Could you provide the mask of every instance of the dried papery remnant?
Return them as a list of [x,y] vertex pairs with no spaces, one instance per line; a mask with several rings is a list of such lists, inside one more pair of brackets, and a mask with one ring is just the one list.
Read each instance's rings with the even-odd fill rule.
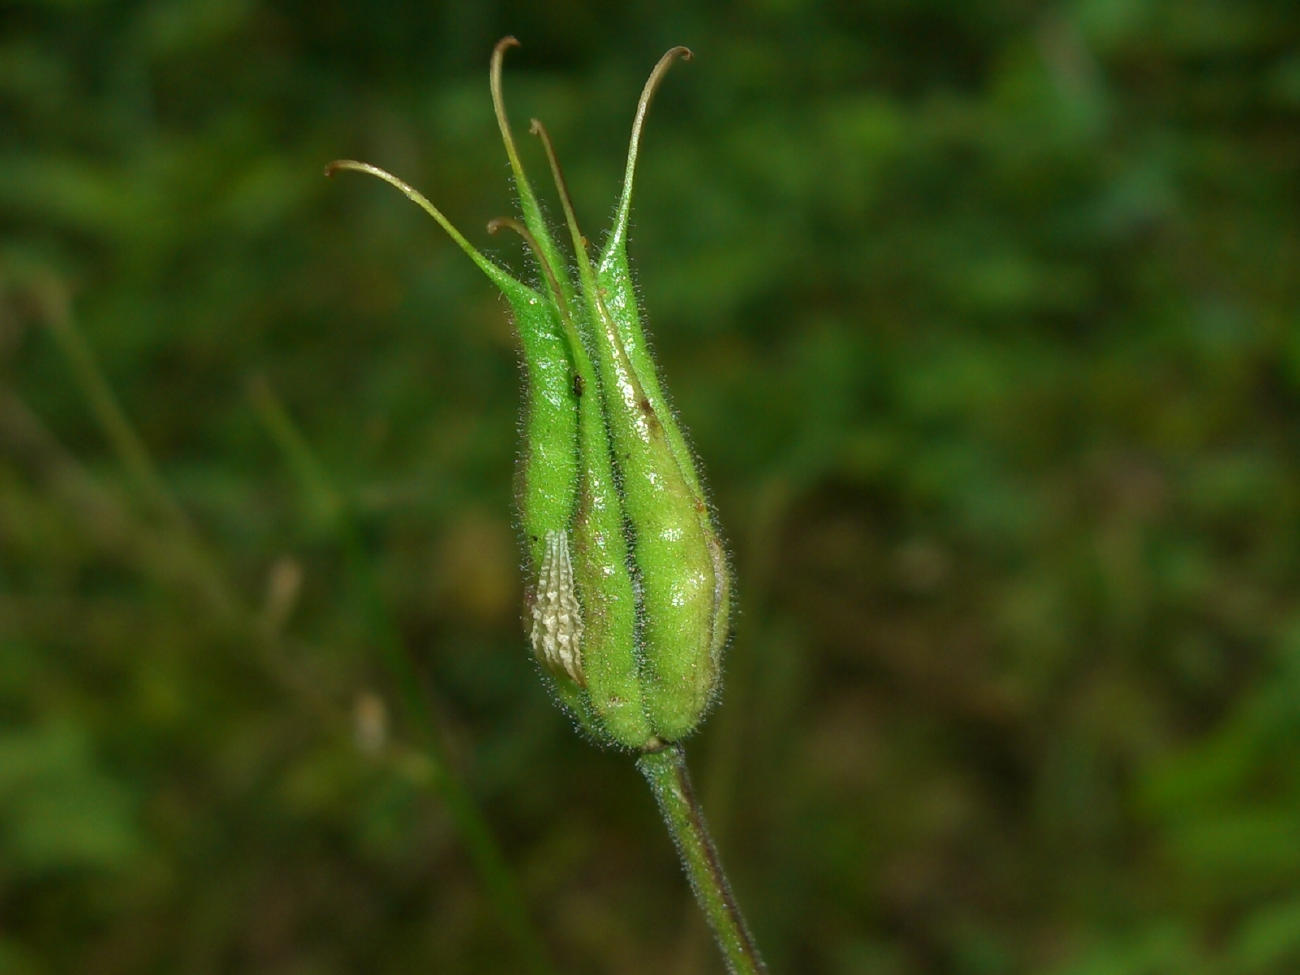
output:
[[580,685],[587,685],[581,666],[581,644],[583,629],[581,610],[574,588],[572,565],[566,536],[557,530],[547,533],[532,611],[531,644],[539,659],[554,671],[565,673]]

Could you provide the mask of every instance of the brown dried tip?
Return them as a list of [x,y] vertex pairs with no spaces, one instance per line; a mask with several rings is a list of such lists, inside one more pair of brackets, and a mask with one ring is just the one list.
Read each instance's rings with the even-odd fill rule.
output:
[[490,261],[468,242],[443,214],[422,194],[407,183],[382,168],[360,161],[348,159],[331,161],[325,168],[325,176],[330,177],[340,171],[354,171],[375,177],[395,188],[431,216],[448,234],[461,250],[465,252],[498,287],[521,286],[511,276]]
[[677,59],[689,61],[693,58],[693,52],[685,46],[676,46],[669,50],[659,59],[643,87],[634,119],[628,152],[623,190],[616,213],[615,224],[607,245],[611,248],[621,246],[626,237],[636,165],[644,122],[655,93],[668,70]]
[[520,42],[511,34],[496,42],[490,61],[490,91],[496,118],[511,167],[523,196],[530,197],[531,191],[521,165],[510,129],[502,92],[502,67],[505,51],[512,47],[520,47]]
[[587,240],[580,230],[576,219],[576,215],[562,170],[560,166],[548,132],[542,122],[534,117],[530,123],[530,132],[541,140],[552,174],[554,183],[558,192],[567,224],[570,230],[581,273],[585,273],[581,269],[587,267],[589,259],[586,250]]

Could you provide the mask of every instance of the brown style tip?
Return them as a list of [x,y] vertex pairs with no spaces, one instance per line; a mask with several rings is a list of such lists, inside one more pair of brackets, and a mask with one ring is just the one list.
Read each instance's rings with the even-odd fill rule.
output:
[[628,151],[623,191],[616,213],[615,224],[607,245],[607,253],[625,243],[637,160],[644,121],[654,96],[668,70],[677,59],[688,61],[694,58],[693,52],[685,46],[676,46],[664,53],[652,70],[642,90],[634,120]]

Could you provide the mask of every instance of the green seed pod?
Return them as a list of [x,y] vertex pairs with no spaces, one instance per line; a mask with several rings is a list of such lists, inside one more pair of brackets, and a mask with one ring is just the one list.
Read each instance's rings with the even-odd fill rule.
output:
[[523,284],[476,251],[424,197],[390,174],[364,163],[340,160],[326,170],[358,169],[390,182],[432,215],[503,293],[511,307],[520,336],[526,380],[524,446],[520,456],[517,499],[528,558],[525,623],[534,652],[561,702],[597,742],[631,748],[654,748],[687,735],[698,725],[717,687],[730,616],[730,578],[727,560],[686,440],[669,407],[646,344],[626,254],[627,223],[641,129],[654,90],[673,61],[691,53],[678,47],[663,56],[645,85],[634,122],[622,195],[613,229],[594,266],[582,235],[548,134],[535,119],[531,130],[541,138],[560,198],[577,262],[577,281],[560,272],[568,265],[551,235],[515,147],[500,91],[503,52],[517,41],[505,37],[493,52],[490,76],[494,106],[517,189],[523,220],[499,219],[489,224],[490,232],[505,227],[520,233],[536,259],[542,280],[538,289]]

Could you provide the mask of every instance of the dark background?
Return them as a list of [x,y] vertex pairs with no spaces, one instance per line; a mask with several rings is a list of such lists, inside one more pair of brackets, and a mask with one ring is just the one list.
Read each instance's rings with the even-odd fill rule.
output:
[[[14,973],[522,972],[547,965],[511,932],[513,889],[558,972],[719,972],[651,800],[629,759],[580,741],[538,682],[519,626],[520,578],[510,507],[519,379],[505,306],[433,223],[379,182],[320,176],[326,160],[352,155],[390,168],[426,191],[478,246],[523,269],[521,248],[482,229],[514,208],[486,86],[492,43],[514,32],[505,88],[525,162],[547,187],[528,117],[547,120],[590,237],[613,212],[636,94],[656,58],[673,43],[697,52],[668,75],[647,127],[631,247],[664,375],[701,458],[735,557],[741,604],[721,704],[689,747],[698,783],[757,938],[779,973],[1287,974],[1300,970],[1300,25],[1294,1],[721,3],[630,2],[618,14],[577,3],[5,2],[0,7],[0,969]],[[475,860],[461,822],[486,823],[510,873],[489,883]]]

